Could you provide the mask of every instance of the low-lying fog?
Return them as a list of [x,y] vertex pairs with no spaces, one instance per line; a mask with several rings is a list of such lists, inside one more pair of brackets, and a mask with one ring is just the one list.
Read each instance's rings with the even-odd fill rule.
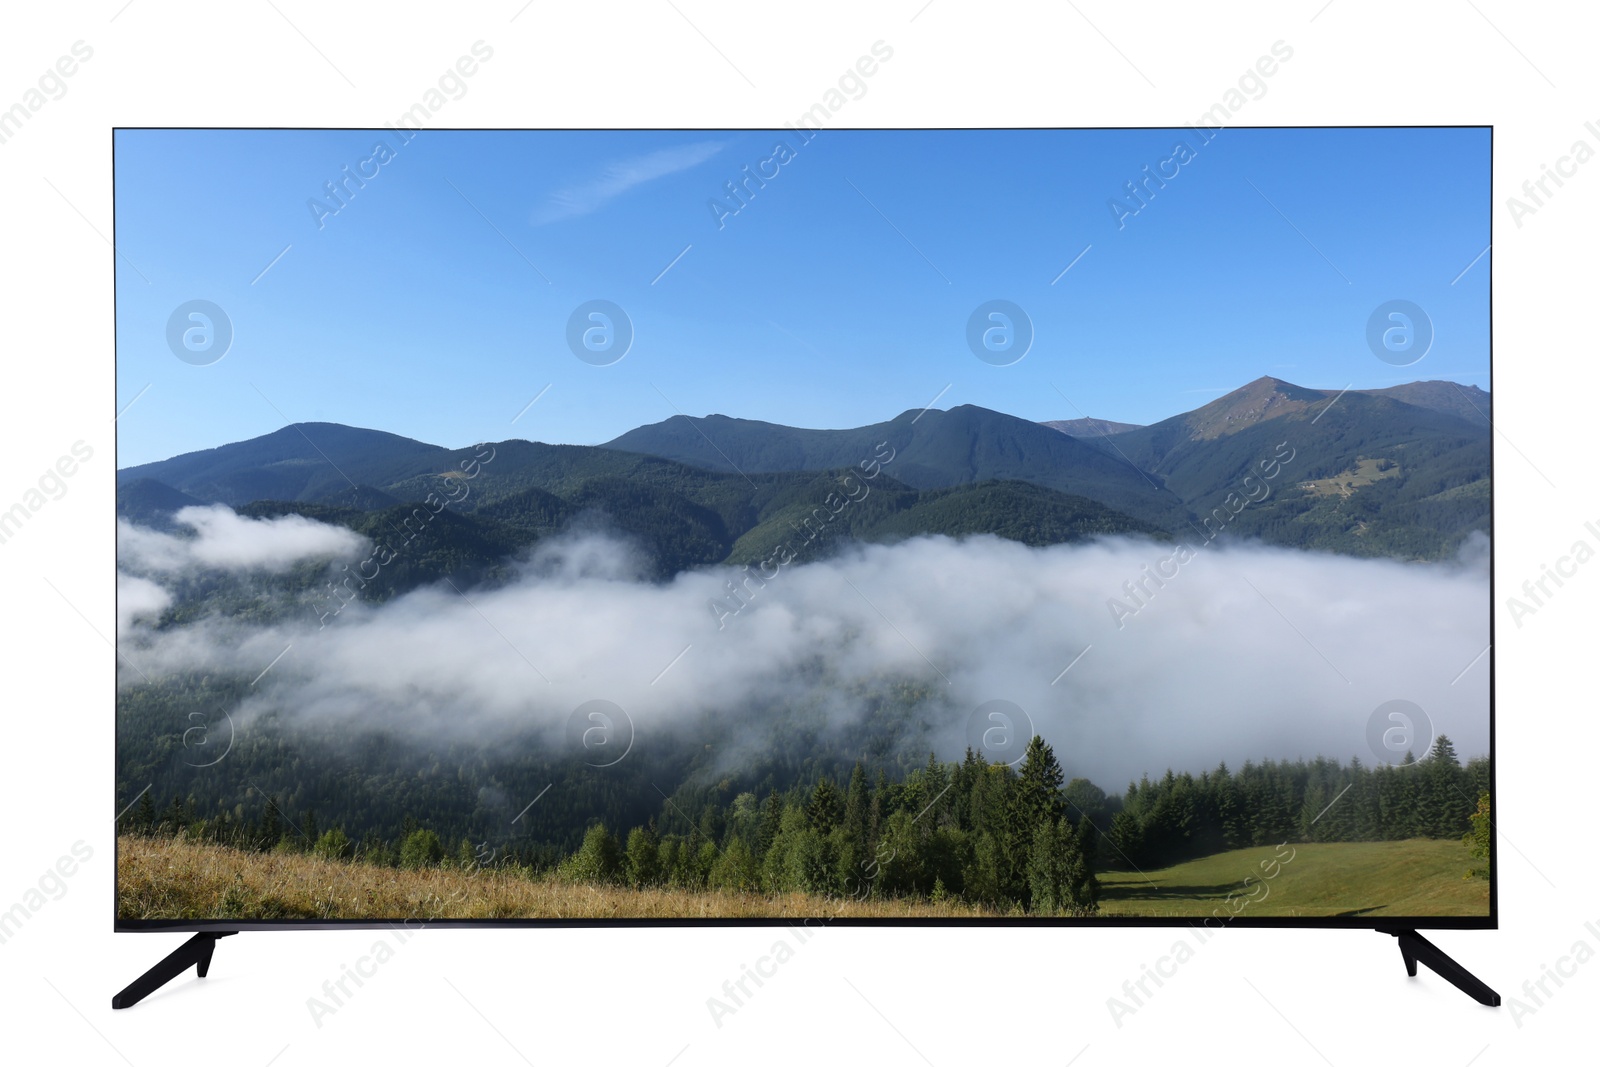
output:
[[[772,577],[715,567],[650,584],[634,546],[597,533],[545,542],[497,589],[430,586],[377,606],[359,595],[335,615],[336,600],[308,596],[301,621],[254,627],[215,617],[181,626],[156,626],[182,576],[208,570],[259,576],[264,588],[296,561],[328,559],[330,577],[356,572],[369,547],[352,532],[297,517],[254,521],[219,507],[186,509],[178,517],[192,537],[119,525],[118,634],[123,657],[147,678],[204,668],[252,678],[290,647],[234,715],[241,724],[265,709],[354,729],[378,725],[427,745],[549,737],[586,700],[612,700],[632,717],[640,744],[709,710],[748,729],[733,741],[759,745],[765,710],[788,701],[820,702],[840,724],[863,714],[863,687],[907,678],[939,693],[924,709],[944,758],[961,757],[971,711],[992,699],[1014,702],[1055,749],[1066,771],[1116,791],[1142,774],[1319,754],[1376,763],[1367,741],[1368,719],[1379,705],[1396,697],[1416,703],[1464,757],[1488,751],[1488,656],[1490,601],[1486,540],[1477,537],[1455,564],[1404,564],[1261,547],[1201,547],[1181,562],[1170,545],[1127,538],[1040,549],[990,537],[849,547],[828,561],[782,567]],[[747,578],[742,608],[725,583]],[[1140,606],[1123,585],[1143,580]],[[123,685],[144,684],[124,670]]]

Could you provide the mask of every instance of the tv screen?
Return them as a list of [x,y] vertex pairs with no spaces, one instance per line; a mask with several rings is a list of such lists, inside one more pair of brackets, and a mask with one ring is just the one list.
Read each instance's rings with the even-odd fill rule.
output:
[[[1489,134],[1488,128],[826,130],[430,130],[403,120],[383,129],[119,129],[114,138],[117,265],[117,928],[216,931],[339,924],[994,923],[1492,927],[1493,923]],[[1451,180],[1398,196],[1418,159]]]

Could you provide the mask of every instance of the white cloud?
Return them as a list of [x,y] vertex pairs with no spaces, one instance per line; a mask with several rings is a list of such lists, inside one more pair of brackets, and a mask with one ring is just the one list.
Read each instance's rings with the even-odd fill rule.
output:
[[719,751],[760,750],[769,720],[804,712],[842,723],[867,721],[866,694],[907,682],[928,694],[919,713],[942,757],[960,758],[968,713],[988,700],[1005,699],[1024,707],[1072,775],[1081,774],[1114,791],[1140,775],[1270,758],[1372,756],[1366,741],[1367,720],[1378,705],[1397,697],[1418,703],[1464,756],[1488,751],[1487,665],[1462,672],[1488,644],[1490,589],[1481,565],[1405,564],[1258,547],[1202,549],[1119,630],[1106,603],[1172,547],[1124,539],[1038,549],[986,536],[959,541],[940,537],[851,549],[830,561],[782,569],[720,631],[710,603],[733,573],[716,567],[657,584],[635,581],[636,563],[618,543],[592,537],[542,552],[507,587],[473,590],[471,603],[449,588],[420,589],[377,608],[355,601],[330,625],[246,627],[218,620],[141,636],[135,659],[150,677],[204,665],[253,673],[294,640],[295,650],[247,707],[359,730],[376,723],[428,746],[456,742],[539,744],[585,700],[610,699],[628,711],[643,743],[678,725],[716,722]]
[[172,601],[171,594],[150,580],[124,574],[120,570],[117,574],[116,597],[116,628],[119,641],[130,630],[137,619],[158,616]]
[[724,142],[704,141],[665,149],[610,164],[593,177],[557,191],[551,195],[545,207],[534,214],[533,222],[538,225],[591,213],[617,197],[644,183],[688,169],[709,159],[724,147]]
[[221,504],[203,507],[193,506],[178,510],[173,519],[195,532],[192,538],[180,537],[118,520],[118,565],[149,572],[177,572],[195,568],[282,573],[301,560],[351,555],[359,559],[368,542],[353,531],[295,515],[261,519],[242,517]]

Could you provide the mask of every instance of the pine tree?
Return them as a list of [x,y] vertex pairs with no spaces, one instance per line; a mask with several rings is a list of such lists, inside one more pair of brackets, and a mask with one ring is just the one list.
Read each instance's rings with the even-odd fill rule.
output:
[[270,796],[266,798],[265,809],[263,813],[258,848],[262,850],[272,850],[282,838],[284,832],[276,797]]
[[818,781],[806,809],[807,819],[810,826],[820,834],[826,835],[839,823],[842,807],[842,802],[837,789],[831,779],[824,777]]
[[854,766],[848,781],[840,826],[833,834],[830,850],[836,857],[836,883],[843,894],[859,899],[870,895],[875,872],[869,869],[868,836],[869,832],[870,800],[865,767],[859,759]]
[[891,809],[890,783],[886,771],[880,767],[872,790],[868,816],[868,848],[875,847],[884,832],[884,823]]
[[1003,861],[1001,849],[996,836],[986,831],[979,831],[974,838],[971,859],[962,872],[963,894],[969,901],[995,906],[1000,905],[1003,899],[1001,886]]
[[922,769],[911,776],[916,787],[903,798],[902,803],[920,822],[925,822],[930,828],[943,822],[941,812],[949,807],[947,792],[948,779],[944,766],[937,761],[934,753],[930,752],[928,760]]
[[1099,887],[1083,849],[1083,841],[1091,831],[1086,818],[1075,831],[1069,819],[1062,818],[1040,827],[1035,837],[1028,866],[1029,911],[1043,915],[1070,914],[1081,915],[1097,910]]
[[776,791],[771,791],[763,807],[762,818],[758,841],[758,853],[764,859],[771,849],[780,829],[783,810],[782,800]]
[[955,769],[951,791],[953,812],[956,824],[963,827],[971,827],[976,824],[972,807],[973,787],[980,775],[980,759],[970,746],[966,750],[962,763]]
[[136,807],[131,824],[132,831],[141,834],[148,834],[153,831],[155,824],[155,807],[148,788],[142,794]]
[[1051,747],[1036,734],[1028,743],[1020,771],[1016,791],[1017,810],[1030,825],[1029,830],[1053,822],[1062,816],[1064,809],[1063,789],[1064,775]]
[[1064,775],[1049,745],[1036,735],[1028,743],[1018,776],[1003,801],[1005,831],[1001,839],[1007,862],[1002,890],[1008,897],[1025,901],[1029,892],[1029,865],[1036,835],[1042,828],[1051,826],[1062,817],[1064,803],[1061,793]]
[[1108,852],[1108,861],[1122,867],[1136,867],[1144,865],[1143,835],[1139,817],[1132,810],[1124,809],[1113,815],[1106,837]]
[[1456,837],[1466,829],[1473,807],[1470,796],[1464,789],[1465,776],[1452,743],[1446,735],[1440,734],[1435,740],[1424,767],[1425,782],[1421,790],[1423,832],[1432,837]]
[[180,834],[186,825],[184,806],[180,797],[175,794],[169,807],[162,819],[160,827],[161,832],[174,835]]
[[866,843],[868,832],[869,801],[866,772],[862,763],[858,760],[852,769],[846,792],[842,825],[845,833],[852,842],[863,847]]
[[1069,862],[1067,884],[1072,906],[1076,914],[1088,914],[1098,911],[1098,902],[1101,892],[1101,887],[1094,873],[1094,851],[1093,842],[1095,831],[1092,823],[1085,817],[1079,824],[1076,831],[1076,849]]

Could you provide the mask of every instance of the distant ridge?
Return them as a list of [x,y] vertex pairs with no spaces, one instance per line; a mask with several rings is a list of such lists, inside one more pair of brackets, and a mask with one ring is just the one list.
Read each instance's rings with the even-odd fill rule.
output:
[[605,448],[658,456],[705,469],[745,473],[850,468],[873,456],[880,443],[887,443],[895,458],[885,467],[897,480],[917,489],[942,488],[994,480],[1022,481],[1095,500],[1126,514],[1168,530],[1187,521],[1182,501],[1122,459],[1047,426],[973,405],[961,405],[945,411],[912,409],[887,422],[839,430],[797,428],[718,415],[697,418],[681,415],[633,430],[605,444]]
[[165,529],[172,528],[172,515],[184,507],[204,505],[205,501],[150,478],[134,478],[119,485],[116,500],[117,517],[142,525]]
[[[1406,559],[1445,559],[1474,531],[1487,532],[1490,500],[1490,393],[1448,381],[1425,381],[1371,390],[1311,389],[1265,375],[1200,407],[1144,427],[1095,418],[1038,423],[972,405],[909,410],[885,422],[845,429],[810,429],[718,415],[673,418],[632,430],[603,446],[552,445],[518,440],[499,441],[466,498],[450,505],[462,560],[477,560],[557,532],[590,512],[652,547],[662,573],[728,559],[735,543],[763,545],[828,498],[845,472],[877,471],[873,499],[839,528],[868,541],[927,533],[990,533],[1040,545],[1112,532],[1215,536],[1208,519],[1232,499],[1226,534],[1292,547]],[[176,509],[200,503],[324,508],[366,534],[383,532],[477,466],[473,449],[448,449],[377,430],[304,422],[251,439],[118,471],[118,514],[151,525],[169,524]]]
[[1386,396],[1416,406],[1455,415],[1471,423],[1486,425],[1491,416],[1491,394],[1472,385],[1464,386],[1451,381],[1434,380],[1409,383],[1378,390],[1365,390],[1369,395]]
[[1072,436],[1104,436],[1141,428],[1141,424],[1131,424],[1089,417],[1075,419],[1046,421],[1040,424]]
[[[1156,424],[1165,425],[1175,419],[1183,420],[1197,439],[1210,439],[1234,433],[1275,418],[1302,413],[1317,405],[1325,405],[1341,394],[1340,390],[1306,388],[1265,375],[1194,410]],[[1463,385],[1445,380],[1429,380],[1370,390],[1349,390],[1347,395],[1384,397],[1424,409],[1451,415],[1471,423],[1486,424],[1491,415],[1491,394],[1472,385]],[[1074,436],[1093,437],[1145,429],[1143,425],[1093,418],[1045,421],[1040,424]]]
[[236,506],[256,500],[327,499],[356,487],[384,486],[421,473],[445,469],[451,450],[382,431],[322,422],[294,424],[259,437],[117,471],[118,488],[145,477],[202,499]]

